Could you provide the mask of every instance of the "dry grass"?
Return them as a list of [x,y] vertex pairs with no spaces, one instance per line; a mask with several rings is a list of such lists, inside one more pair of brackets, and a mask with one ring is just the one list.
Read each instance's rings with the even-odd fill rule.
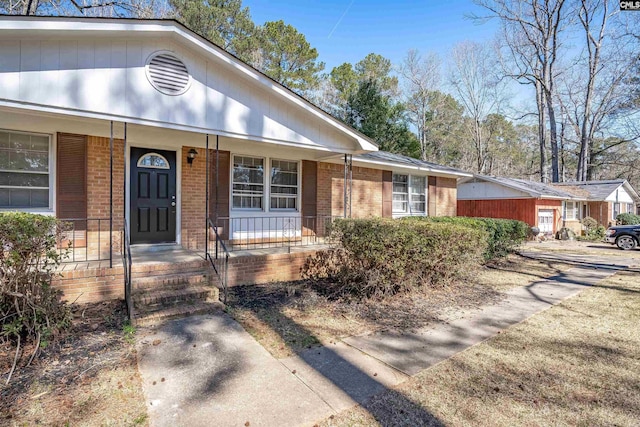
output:
[[455,283],[443,288],[431,288],[382,300],[349,301],[331,298],[323,291],[323,283],[307,281],[236,287],[231,289],[228,311],[255,338],[277,358],[282,358],[316,345],[327,344],[348,336],[383,330],[416,330],[437,322],[450,321],[462,315],[464,310],[474,309],[483,305],[496,302],[503,297],[502,292],[517,286],[524,286],[542,278],[550,277],[572,266],[567,264],[533,260],[514,255],[481,268],[468,283]]
[[132,334],[133,330],[124,325],[126,317],[123,304],[119,302],[75,306],[73,326],[68,335],[55,345],[46,348],[42,356],[29,367],[24,367],[16,372],[9,386],[0,385],[0,425],[17,426],[35,426],[39,425],[56,426],[143,426],[148,424],[145,401],[138,372]]
[[575,241],[565,241],[551,240],[543,243],[527,242],[524,249],[529,250],[547,252],[554,252],[574,254],[600,256],[612,256],[637,259],[640,263],[640,249],[625,251],[619,249],[614,245],[603,242]]
[[517,255],[510,255],[503,259],[495,261],[482,268],[475,279],[478,284],[490,287],[498,291],[506,291],[515,287],[524,286],[541,279],[545,279],[558,274],[575,266],[567,263],[537,260],[527,258]]
[[364,407],[357,407],[325,421],[322,426],[420,425],[537,426],[557,425],[586,426],[637,426],[640,419],[640,335],[637,328],[640,323],[640,272],[621,272],[596,286],[526,321],[423,372],[396,388],[373,399]]

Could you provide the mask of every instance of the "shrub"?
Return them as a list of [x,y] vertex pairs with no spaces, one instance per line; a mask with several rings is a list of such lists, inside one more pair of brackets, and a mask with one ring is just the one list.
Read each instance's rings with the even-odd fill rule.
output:
[[616,220],[619,225],[633,225],[640,224],[640,215],[636,215],[631,213],[622,213],[622,214],[617,215]]
[[580,221],[585,228],[585,236],[582,240],[596,241],[604,238],[606,230],[602,225],[599,225],[597,221],[593,218],[587,216]]
[[485,260],[489,260],[506,256],[511,253],[524,242],[530,232],[530,228],[526,223],[517,220],[486,218],[454,217],[408,217],[403,220],[410,221],[424,221],[429,222],[459,224],[487,231],[487,246],[484,256]]
[[[307,266],[313,265],[314,271],[331,276],[337,283],[339,295],[349,294],[362,297],[391,295],[424,286],[439,286],[447,284],[450,280],[461,277],[481,263],[486,246],[486,231],[459,224],[443,224],[424,222],[411,222],[377,218],[355,220],[351,219],[335,221],[332,228],[332,237],[340,248],[313,260]],[[309,271],[307,267],[307,276],[314,276]]]
[[53,339],[59,331],[69,325],[70,317],[68,308],[60,299],[60,292],[51,288],[50,281],[60,261],[61,256],[55,248],[63,228],[55,217],[12,212],[0,214],[0,306],[0,317],[1,321],[0,340],[4,342],[10,341],[16,345],[16,361],[20,351],[21,343],[35,339],[36,345],[31,361],[38,351],[41,344],[45,344]]

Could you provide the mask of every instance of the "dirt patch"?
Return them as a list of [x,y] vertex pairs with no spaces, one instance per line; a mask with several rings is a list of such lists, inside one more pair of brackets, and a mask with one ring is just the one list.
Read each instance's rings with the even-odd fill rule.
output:
[[[18,368],[8,386],[2,381],[0,392],[0,425],[147,425],[146,409],[136,362],[133,340],[134,330],[126,326],[126,311],[121,301],[73,306],[73,325],[65,336],[55,344],[44,348],[41,355],[30,366],[25,367],[32,349],[26,348]],[[0,351],[0,368],[5,379],[13,360],[13,350],[3,347]]]
[[414,331],[437,322],[450,321],[482,305],[495,303],[504,297],[502,292],[517,286],[523,286],[555,274],[572,267],[566,264],[528,259],[517,255],[513,255],[482,268],[468,282],[451,284],[445,287],[429,288],[384,299],[352,300],[334,297],[329,291],[331,283],[324,281],[304,281],[233,287],[229,291],[228,311],[255,338],[277,358],[286,357],[316,345],[329,344],[344,337],[379,331],[391,330]]
[[422,372],[396,388],[375,397],[365,405],[344,412],[321,423],[323,427],[386,425],[467,425],[490,426],[534,425],[635,426],[640,418],[640,336],[637,332],[640,321],[640,273],[627,271],[617,274],[574,297],[511,328],[490,339]]

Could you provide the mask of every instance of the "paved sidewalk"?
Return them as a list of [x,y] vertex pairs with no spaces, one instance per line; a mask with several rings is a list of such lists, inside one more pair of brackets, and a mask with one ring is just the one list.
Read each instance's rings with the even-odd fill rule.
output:
[[138,343],[138,358],[151,426],[191,427],[204,426],[244,426],[248,421],[250,426],[298,426],[330,415],[334,411],[261,346],[236,322],[223,312],[217,314],[198,316],[167,322],[155,331],[143,330]]
[[477,310],[461,319],[414,333],[381,333],[348,338],[329,346],[309,349],[294,357],[276,360],[225,313],[188,318],[167,323],[152,334],[142,334],[139,343],[139,362],[152,426],[243,426],[247,422],[252,426],[287,426],[310,425],[367,399],[401,382],[418,372],[494,335],[500,331],[575,294],[632,263],[628,259],[562,255],[533,252],[523,255],[574,263],[578,266],[551,278],[512,290],[501,303]]

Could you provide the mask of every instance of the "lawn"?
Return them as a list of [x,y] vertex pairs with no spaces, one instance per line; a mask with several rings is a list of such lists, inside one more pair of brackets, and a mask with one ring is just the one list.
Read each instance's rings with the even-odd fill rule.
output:
[[611,256],[629,258],[637,260],[637,265],[640,265],[640,250],[623,251],[619,249],[614,245],[608,243],[596,241],[595,242],[585,241],[567,241],[552,240],[540,243],[532,242],[527,242],[522,249],[552,253],[556,252],[560,253],[577,254],[597,256]]
[[418,374],[396,388],[374,398],[364,406],[355,407],[323,422],[321,426],[424,425],[479,426],[548,425],[593,426],[637,426],[640,419],[640,335],[637,328],[640,323],[640,271],[618,273],[598,285],[511,328],[494,337]]
[[[29,366],[17,370],[8,386],[3,381],[0,385],[0,425],[19,426],[35,426],[39,425],[56,426],[144,426],[148,424],[145,401],[137,368],[132,329],[126,326],[124,304],[118,300],[96,304],[76,305],[73,309],[73,325],[68,334],[59,342],[44,349],[43,354]],[[0,369],[8,371],[13,360],[13,353],[10,349],[0,348]]]
[[305,281],[234,287],[229,290],[228,312],[256,339],[277,358],[283,358],[315,345],[327,344],[348,336],[384,330],[415,330],[436,322],[449,321],[483,305],[494,303],[503,298],[503,292],[517,286],[524,286],[538,280],[552,276],[571,267],[572,265],[549,261],[538,261],[512,254],[508,258],[488,264],[470,275],[468,281],[450,284],[445,287],[433,288],[404,295],[398,295],[383,301],[373,299],[361,301],[334,298],[326,293],[326,283]]

